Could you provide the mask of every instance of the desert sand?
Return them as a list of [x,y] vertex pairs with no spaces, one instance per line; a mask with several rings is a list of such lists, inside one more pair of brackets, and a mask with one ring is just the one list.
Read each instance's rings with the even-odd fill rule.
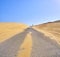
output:
[[[52,23],[48,23],[40,25],[38,25],[31,27],[33,26],[29,27],[27,25],[16,23],[0,23],[1,28],[0,29],[0,38],[1,36],[0,41],[0,57],[60,57],[60,44],[59,43],[60,39],[59,38],[60,36],[58,37],[60,22],[56,23],[58,22],[54,22]],[[56,34],[54,34],[55,32]],[[55,35],[57,34],[57,36]]]
[[16,23],[0,23],[0,42],[2,42],[6,40],[15,35],[23,31],[24,31],[24,28],[25,30],[28,26],[24,24]]
[[44,33],[44,34],[52,39],[56,40],[60,45],[60,21],[56,21],[54,22],[50,22],[38,25],[34,26],[35,28],[35,29],[39,30],[39,31]]

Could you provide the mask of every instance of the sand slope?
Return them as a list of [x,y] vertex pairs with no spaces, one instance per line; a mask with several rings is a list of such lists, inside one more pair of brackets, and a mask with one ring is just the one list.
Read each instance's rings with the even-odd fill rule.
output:
[[59,44],[60,42],[60,21],[56,21],[54,22],[50,22],[42,24],[36,25],[35,28],[38,28],[41,32],[45,33],[45,34],[53,39],[55,39]]
[[52,40],[48,37],[47,37],[42,33],[32,28],[27,28],[27,30],[26,28],[24,32],[23,30],[23,32],[16,35],[15,35],[9,39],[1,43],[0,44],[0,57],[60,57],[60,46],[56,41]]
[[0,42],[1,42],[11,37],[16,34],[20,33],[20,32],[24,31],[24,28],[25,30],[28,26],[24,24],[14,23],[0,23]]

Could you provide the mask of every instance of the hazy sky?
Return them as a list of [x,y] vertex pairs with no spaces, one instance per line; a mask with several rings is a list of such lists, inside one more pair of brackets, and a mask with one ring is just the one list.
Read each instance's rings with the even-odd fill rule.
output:
[[56,20],[60,20],[60,0],[0,0],[0,22],[17,22],[29,24],[29,25],[33,24],[37,24],[46,22]]

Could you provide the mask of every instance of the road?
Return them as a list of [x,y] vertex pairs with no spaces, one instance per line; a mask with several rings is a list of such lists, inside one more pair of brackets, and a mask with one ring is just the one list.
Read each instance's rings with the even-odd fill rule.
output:
[[32,47],[31,55],[28,57],[60,57],[60,45],[54,40],[53,40],[46,36],[42,33],[32,28],[27,28],[27,30],[26,28],[24,32],[23,30],[23,32],[16,35],[5,41],[1,43],[0,44],[0,57],[17,57],[16,54],[17,56],[17,51],[18,51],[20,46],[23,42],[26,36],[29,32],[31,32],[32,40],[32,45],[31,49]]

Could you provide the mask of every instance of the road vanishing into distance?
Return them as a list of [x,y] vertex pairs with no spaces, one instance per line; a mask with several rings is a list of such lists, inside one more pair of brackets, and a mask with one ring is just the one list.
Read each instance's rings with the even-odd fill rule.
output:
[[[32,41],[32,46],[29,48],[31,48],[30,55],[28,57],[60,57],[60,46],[56,41],[52,39],[47,36],[46,36],[42,33],[32,28],[28,28],[23,31],[23,32],[16,35],[1,43],[0,44],[0,57],[18,57],[17,55],[17,51],[18,52],[21,45],[24,41],[24,40],[26,37],[26,35],[30,33],[32,35],[30,35],[32,38],[31,37]],[[26,48],[22,49],[22,50],[26,50],[24,49]],[[24,57],[22,56],[21,56],[20,57]],[[24,56],[26,57],[28,56]],[[21,49],[20,50],[21,52]],[[25,53],[26,53],[26,52],[25,51]]]

